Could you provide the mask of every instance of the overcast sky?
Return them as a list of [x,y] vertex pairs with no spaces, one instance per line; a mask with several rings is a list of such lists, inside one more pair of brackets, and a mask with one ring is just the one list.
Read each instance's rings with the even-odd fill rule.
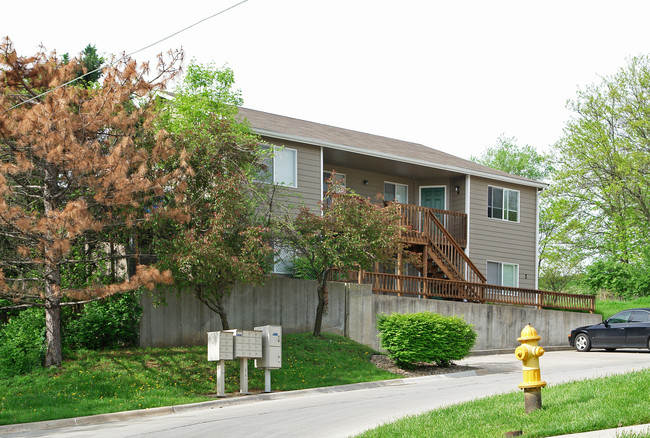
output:
[[[544,150],[561,137],[563,127],[570,116],[565,101],[574,98],[578,89],[616,72],[630,56],[650,53],[647,21],[650,14],[650,1],[533,1],[321,0],[250,0],[134,56],[141,61],[153,59],[155,53],[183,47],[187,60],[231,66],[246,107],[423,144],[466,158],[494,145],[501,134]],[[171,8],[161,2],[112,0],[107,2],[33,0],[25,3],[3,1],[0,35],[11,37],[20,56],[36,53],[40,43],[59,53],[77,54],[90,42],[102,53],[132,53],[191,24],[236,4],[238,0],[176,1]]]

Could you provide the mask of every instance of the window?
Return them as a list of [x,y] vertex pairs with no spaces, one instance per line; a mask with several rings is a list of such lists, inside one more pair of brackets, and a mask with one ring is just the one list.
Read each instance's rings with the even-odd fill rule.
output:
[[498,262],[493,262],[487,261],[487,282],[488,284],[512,287],[518,287],[519,272],[518,271],[519,266],[515,264],[510,264]]
[[488,217],[510,221],[517,222],[519,221],[519,191],[495,187],[488,186]]
[[297,188],[297,150],[277,147],[274,146],[274,156],[267,159],[264,164],[267,166],[267,170],[260,173],[258,179],[263,182]]
[[294,260],[294,254],[293,250],[283,246],[278,245],[274,245],[275,250],[274,259],[274,263],[273,272],[280,274],[290,274],[293,272]]
[[341,182],[342,186],[346,188],[346,176],[345,174],[337,173],[333,173],[329,171],[324,171],[323,174],[323,191],[324,195],[329,189],[329,185],[327,181],[333,176],[335,180]]
[[408,204],[408,186],[403,184],[394,183],[388,182],[384,182],[384,197],[385,201],[392,201],[394,200],[400,203]]

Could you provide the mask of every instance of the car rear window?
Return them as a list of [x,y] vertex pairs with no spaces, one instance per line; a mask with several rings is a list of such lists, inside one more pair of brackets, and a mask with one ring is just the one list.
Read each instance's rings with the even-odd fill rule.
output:
[[629,321],[630,323],[641,322],[649,322],[650,320],[650,313],[646,311],[633,311],[631,317]]

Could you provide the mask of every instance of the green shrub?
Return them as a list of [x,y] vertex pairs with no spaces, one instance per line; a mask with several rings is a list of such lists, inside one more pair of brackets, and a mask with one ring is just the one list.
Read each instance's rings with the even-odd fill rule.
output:
[[140,293],[125,293],[116,295],[103,300],[90,303],[85,305],[82,310],[65,323],[64,339],[66,344],[73,348],[99,349],[132,346],[137,345],[139,338],[139,321],[142,313],[142,309],[139,303]]
[[37,367],[41,366],[45,353],[45,323],[44,310],[40,308],[32,308],[21,311],[18,315],[10,317],[9,322],[0,329],[0,377],[10,377],[26,373]]
[[462,318],[454,316],[445,316],[429,312],[420,313],[383,315],[378,316],[377,324],[380,334],[381,346],[396,363],[400,367],[408,368],[418,362],[435,363],[441,366],[449,366],[451,360],[459,360],[468,355],[475,342],[476,334],[471,325],[465,322]]
[[318,278],[318,274],[314,271],[306,257],[296,257],[293,261],[293,270],[292,274],[293,278],[303,279],[314,280]]
[[618,261],[606,260],[597,261],[587,267],[584,282],[587,288],[593,293],[604,291],[610,292],[618,298],[627,299],[639,297],[650,296],[650,258],[645,250],[644,252],[644,259],[633,264]]

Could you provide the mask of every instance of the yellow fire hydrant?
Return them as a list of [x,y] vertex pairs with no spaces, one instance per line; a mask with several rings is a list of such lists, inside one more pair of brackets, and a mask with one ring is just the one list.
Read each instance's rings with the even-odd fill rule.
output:
[[523,382],[518,385],[524,391],[525,405],[526,413],[542,408],[541,395],[541,388],[546,387],[546,382],[541,380],[541,374],[539,364],[539,357],[544,354],[544,349],[537,344],[541,338],[530,324],[527,324],[521,332],[521,336],[517,339],[521,344],[515,351],[515,357],[523,362]]

